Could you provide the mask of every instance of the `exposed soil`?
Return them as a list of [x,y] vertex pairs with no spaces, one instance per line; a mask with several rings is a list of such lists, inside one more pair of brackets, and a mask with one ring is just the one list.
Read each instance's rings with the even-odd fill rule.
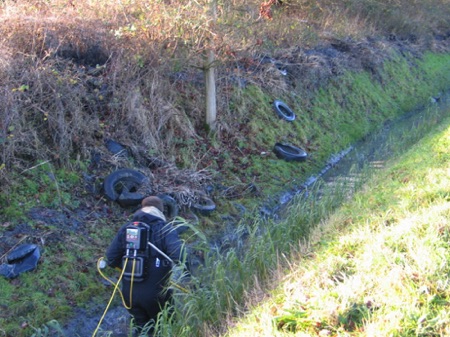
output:
[[[25,224],[13,224],[2,218],[2,226],[7,229],[0,243],[0,252],[5,252],[26,236],[38,241],[42,238],[53,241],[53,235],[46,225],[55,225],[62,231],[84,231],[88,223],[101,219],[109,218],[113,221],[119,221],[133,212],[135,207],[123,208],[105,198],[102,189],[102,182],[105,177],[119,167],[130,167],[130,158],[137,169],[149,177],[151,183],[141,187],[140,192],[146,195],[152,194],[167,193],[175,198],[182,212],[213,188],[221,190],[218,196],[229,199],[244,197],[258,198],[258,187],[250,183],[237,186],[222,186],[220,176],[221,162],[219,157],[216,163],[220,173],[213,175],[207,170],[216,154],[210,152],[209,159],[203,161],[200,169],[196,171],[177,168],[176,163],[167,162],[163,159],[146,155],[146,151],[138,146],[121,144],[107,138],[99,147],[91,149],[91,161],[88,172],[83,178],[85,186],[79,186],[79,190],[73,193],[79,195],[80,206],[75,209],[47,209],[36,207],[28,213],[29,219],[38,224],[33,228]],[[369,38],[365,41],[340,40],[334,39],[326,40],[319,46],[313,49],[293,48],[273,57],[245,58],[231,66],[243,69],[242,76],[237,82],[260,81],[263,86],[269,68],[287,73],[287,79],[303,78],[316,79],[315,83],[304,83],[308,86],[320,86],[322,82],[349,69],[369,71],[376,77],[382,62],[388,58],[386,44],[402,54],[419,55],[425,49],[445,51],[450,49],[450,32],[447,36],[439,35],[425,45],[415,44],[414,40],[399,40],[392,35],[389,40]],[[247,164],[238,159],[251,152],[265,149],[239,149],[231,139],[227,142],[226,134],[222,137],[221,152],[226,153],[233,159],[233,167],[223,169],[232,169],[235,174],[246,171]],[[197,78],[199,82],[203,82],[201,72],[196,75],[195,71],[190,74],[176,74],[180,82]],[[236,131],[243,134],[249,133],[243,120]],[[228,72],[232,70],[229,66],[225,66],[218,72]],[[204,137],[201,142],[208,143],[208,137]]]
[[[237,187],[221,186],[220,176],[213,176],[206,170],[195,171],[178,169],[175,164],[166,162],[159,158],[147,157],[138,147],[124,146],[127,151],[119,154],[106,146],[101,148],[94,149],[88,174],[83,178],[84,186],[79,186],[79,190],[73,193],[79,195],[79,207],[72,209],[53,209],[38,207],[31,209],[27,215],[33,226],[28,225],[26,221],[19,223],[12,223],[3,218],[1,225],[5,230],[0,241],[0,256],[4,257],[9,251],[22,242],[48,245],[54,242],[64,242],[66,233],[89,233],[89,225],[99,220],[109,219],[116,224],[125,221],[137,206],[124,208],[104,197],[102,187],[104,177],[122,164],[128,164],[128,158],[133,158],[137,168],[149,176],[152,182],[150,186],[142,186],[140,191],[145,194],[171,193],[180,205],[181,216],[186,215],[190,205],[208,192],[212,188],[222,188],[222,198],[230,198],[241,196],[246,193],[252,198],[258,199],[258,187],[247,184]],[[294,48],[290,51],[272,58],[248,59],[242,61],[237,65],[244,70],[248,77],[236,79],[240,83],[252,78],[257,79],[270,67],[287,72],[289,78],[303,77],[305,72],[315,72],[316,76],[304,76],[308,78],[316,78],[317,82],[308,84],[320,86],[321,82],[348,69],[365,70],[370,72],[376,77],[380,65],[386,57],[379,41],[369,39],[365,42],[358,42],[338,40],[324,41],[323,45],[312,50],[304,50],[300,48]],[[74,309],[77,313],[75,318],[67,324],[66,330],[69,336],[90,336],[96,325],[105,307],[93,306],[88,310]],[[113,336],[124,333],[128,325],[126,310],[119,306],[109,310],[102,329],[114,331]],[[422,48],[409,41],[398,41],[393,39],[389,43],[402,53],[419,54]],[[239,158],[244,154],[233,144],[227,144],[225,136],[222,150],[234,158]],[[450,36],[443,38],[438,36],[434,42],[436,48],[449,50]],[[246,164],[236,159],[234,172],[243,172],[247,169]],[[235,215],[221,214],[231,226],[237,219]],[[245,132],[245,123],[243,123],[239,132]],[[208,168],[208,161],[204,161],[203,166]],[[86,335],[79,333],[86,330]]]

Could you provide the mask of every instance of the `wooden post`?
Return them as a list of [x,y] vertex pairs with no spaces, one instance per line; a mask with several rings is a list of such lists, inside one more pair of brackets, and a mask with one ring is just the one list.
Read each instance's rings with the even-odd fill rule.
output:
[[[215,65],[214,42],[210,40],[210,45],[207,51],[205,70],[206,90],[206,123],[208,126],[210,131],[215,131],[216,127],[217,101],[216,103],[216,84],[215,73],[214,69]],[[211,0],[211,7],[212,23],[215,24],[217,15],[217,0]]]
[[214,52],[211,48],[206,52],[208,53],[207,58],[207,63],[205,68],[206,86],[206,122],[210,130],[213,131],[215,130],[216,124],[217,104],[216,101],[216,89],[215,76],[214,65],[215,57]]

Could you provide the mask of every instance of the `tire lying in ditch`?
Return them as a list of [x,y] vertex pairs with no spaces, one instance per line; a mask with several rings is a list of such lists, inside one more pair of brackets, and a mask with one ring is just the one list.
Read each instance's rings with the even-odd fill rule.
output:
[[289,108],[289,106],[280,100],[275,100],[273,103],[273,107],[278,116],[283,119],[287,121],[294,121],[296,117],[295,113]]
[[22,259],[25,258],[33,253],[38,247],[37,245],[33,244],[22,244],[9,253],[7,257],[7,262],[10,263],[16,263]]
[[205,215],[209,215],[216,209],[216,205],[213,200],[206,196],[201,196],[197,201],[191,205],[191,209],[198,213],[198,214]]
[[1,275],[9,279],[12,279],[25,272],[34,270],[36,268],[41,255],[38,245],[25,244],[18,247],[12,252],[8,255],[7,259],[8,263],[0,265],[0,275]]
[[122,193],[126,194],[127,192],[135,193],[136,191],[141,185],[149,180],[144,174],[136,170],[130,169],[119,169],[110,174],[104,179],[103,186],[105,195],[112,201],[117,201]]
[[164,215],[166,216],[167,220],[171,220],[178,216],[178,207],[177,203],[175,199],[169,195],[165,194],[161,194],[157,196],[163,201],[164,209]]
[[278,159],[283,159],[286,161],[305,161],[307,157],[307,153],[302,149],[298,147],[289,144],[281,143],[276,143],[273,150],[276,155]]
[[122,207],[127,207],[139,205],[145,197],[146,196],[141,193],[137,192],[130,192],[126,190],[123,190],[120,194],[117,200],[116,200],[118,204]]

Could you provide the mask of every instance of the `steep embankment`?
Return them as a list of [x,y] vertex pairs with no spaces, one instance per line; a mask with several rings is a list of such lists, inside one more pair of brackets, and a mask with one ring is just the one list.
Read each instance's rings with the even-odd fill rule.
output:
[[[36,327],[54,318],[61,322],[72,316],[74,307],[82,306],[94,297],[99,302],[98,313],[110,294],[109,288],[102,288],[101,296],[97,297],[99,290],[99,277],[95,270],[96,257],[101,256],[107,244],[124,217],[120,208],[101,198],[96,201],[84,193],[75,199],[80,203],[71,210],[45,207],[34,208],[27,214],[34,219],[33,225],[24,223],[19,226],[9,223],[3,229],[2,245],[13,246],[19,242],[36,242],[43,248],[43,260],[35,272],[22,275],[12,282],[2,279],[2,299],[14,297],[17,301],[6,304],[16,315],[5,315],[2,319],[7,330],[25,334],[31,329],[18,330],[18,326],[26,320]],[[399,107],[410,107],[435,96],[448,85],[449,55],[426,53],[420,59],[396,57],[385,63],[381,76],[386,76],[382,82],[377,82],[367,73],[347,73],[341,77],[340,85],[332,83],[316,94],[317,104],[311,104],[311,112],[316,105],[320,112],[326,107],[340,123],[336,127],[344,125],[339,114],[347,110],[349,102],[353,102],[353,111],[366,113],[382,108],[390,119],[404,111]],[[194,282],[202,285],[188,295],[182,294],[180,300],[191,309],[179,317],[185,317],[172,326],[178,336],[187,325],[198,331],[204,330],[201,326],[212,324],[221,317],[223,312],[237,307],[245,293],[245,289],[254,287],[254,275],[258,275],[259,282],[265,283],[271,275],[269,267],[277,249],[275,237],[270,249],[253,245],[245,260],[252,263],[243,270],[241,259],[231,251],[225,256],[217,256],[198,240],[192,240],[192,233],[188,232],[186,239],[194,243],[192,252],[201,257],[209,271],[205,280],[202,275]],[[318,160],[308,171],[296,163],[285,163],[281,166],[281,160],[266,158],[265,165],[270,163],[284,167],[277,176],[293,183],[280,185],[266,194],[251,198],[253,203],[257,204],[266,197],[293,185],[320,165]],[[214,223],[220,230],[226,211],[221,209],[212,217],[200,217],[204,224]],[[52,184],[52,180],[42,180],[42,176],[48,176],[49,166],[42,165],[31,170],[34,178],[39,177],[39,184]],[[368,128],[367,119],[354,119],[353,129]],[[69,182],[64,177],[64,171],[56,171],[57,182]],[[61,197],[70,193],[62,184],[57,186]],[[307,235],[308,229],[300,226],[295,235]],[[340,148],[338,138],[329,142],[335,144],[330,151]],[[226,204],[227,199],[216,198],[217,204]],[[26,304],[31,295],[33,310]],[[234,224],[239,215],[232,221],[228,215],[227,221]],[[333,123],[327,123],[329,130],[334,130]],[[55,308],[44,311],[42,305]],[[341,104],[336,104],[336,97],[341,97]],[[414,104],[409,97],[415,92]],[[307,223],[312,223],[319,219],[308,219]],[[79,185],[78,180],[74,179],[74,187]],[[372,128],[381,123],[373,121]],[[348,129],[342,128],[342,137]],[[31,180],[23,186],[31,186]],[[288,238],[281,236],[285,243]],[[244,204],[246,200],[237,199]]]
[[[269,295],[261,300],[256,288],[248,297],[249,312],[232,325],[224,336],[329,336],[399,336],[426,335],[447,336],[450,332],[450,323],[448,314],[449,288],[449,241],[450,223],[448,219],[449,209],[449,160],[448,149],[450,137],[450,100],[447,94],[441,108],[429,105],[418,113],[425,118],[419,118],[407,129],[398,129],[394,122],[389,134],[396,133],[377,145],[383,149],[390,149],[391,153],[388,158],[367,164],[372,169],[357,168],[331,186],[325,186],[321,200],[312,205],[303,199],[291,208],[292,214],[279,225],[288,232],[292,226],[306,224],[307,217],[300,214],[311,211],[310,207],[321,208],[336,205],[335,198],[344,201],[333,211],[327,210],[315,225],[309,241],[302,241],[289,247],[282,244],[277,245],[284,254],[286,248],[292,252],[273,266],[277,270],[270,283],[273,288]],[[365,181],[364,189],[357,189],[351,198],[346,197],[348,188]]]
[[[426,41],[407,34],[350,38],[331,37],[327,32],[318,35],[316,23],[300,28],[311,40],[298,40],[298,12],[286,12],[286,20],[296,23],[287,29],[276,24],[284,20],[265,21],[255,18],[229,50],[225,43],[216,49],[226,55],[217,65],[219,110],[216,133],[210,135],[203,122],[204,87],[201,50],[188,48],[202,44],[195,40],[167,38],[158,34],[164,30],[151,30],[139,2],[96,8],[75,3],[69,14],[57,12],[67,3],[52,7],[44,3],[28,4],[17,1],[2,7],[1,100],[1,135],[0,252],[2,259],[19,243],[39,244],[42,254],[38,269],[12,280],[0,279],[0,331],[7,336],[28,336],[52,318],[62,322],[72,317],[75,309],[95,301],[100,308],[109,299],[110,289],[103,287],[95,265],[117,229],[135,208],[122,207],[104,197],[102,186],[105,176],[120,167],[137,168],[150,178],[151,184],[143,187],[143,193],[171,193],[180,207],[180,215],[188,214],[189,205],[205,193],[216,203],[217,209],[211,216],[200,216],[195,228],[206,235],[205,243],[195,231],[185,232],[184,238],[192,248],[192,255],[207,266],[208,278],[195,281],[199,286],[182,299],[186,309],[174,325],[163,323],[167,335],[199,335],[225,318],[223,312],[234,312],[255,276],[262,280],[271,274],[264,263],[276,257],[276,247],[253,247],[247,262],[256,269],[240,267],[242,262],[232,251],[225,257],[217,257],[206,240],[228,227],[242,230],[236,222],[253,216],[261,201],[276,205],[278,193],[299,183],[322,168],[329,157],[396,116],[421,104],[448,88],[449,72],[448,35],[430,34]],[[276,142],[290,143],[307,150],[308,160],[302,163],[281,161],[272,151]],[[277,99],[285,102],[296,114],[295,122],[279,119],[271,104]],[[126,150],[119,155],[107,147],[109,139],[118,142]],[[163,6],[162,2],[153,2],[147,6]],[[84,13],[100,16],[85,18]],[[286,243],[292,238],[280,237]]]

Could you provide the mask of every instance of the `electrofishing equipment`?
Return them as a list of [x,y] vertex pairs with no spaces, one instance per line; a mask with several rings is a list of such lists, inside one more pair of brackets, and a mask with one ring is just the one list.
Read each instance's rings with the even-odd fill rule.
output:
[[148,244],[150,240],[150,226],[142,222],[133,222],[126,227],[126,253],[122,260],[122,264],[124,271],[123,277],[127,280],[133,279],[133,281],[138,282],[144,280],[147,275],[148,269],[149,248]]
[[[102,316],[92,336],[95,337],[108,310],[117,290],[120,294],[124,308],[131,309],[132,305],[132,298],[133,282],[138,282],[144,280],[148,272],[149,260],[151,256],[151,248],[164,257],[169,262],[172,267],[175,263],[171,258],[151,242],[151,231],[150,226],[142,222],[133,222],[126,226],[126,234],[125,238],[126,246],[126,253],[122,260],[122,267],[119,279],[115,282],[109,279],[101,270],[107,265],[103,258],[100,258],[97,263],[97,268],[102,277],[114,286],[114,290]],[[129,306],[127,306],[125,299],[119,287],[122,278],[131,281],[129,299]],[[170,283],[183,292],[188,293],[189,291],[171,280]],[[161,261],[157,257],[156,262]]]

